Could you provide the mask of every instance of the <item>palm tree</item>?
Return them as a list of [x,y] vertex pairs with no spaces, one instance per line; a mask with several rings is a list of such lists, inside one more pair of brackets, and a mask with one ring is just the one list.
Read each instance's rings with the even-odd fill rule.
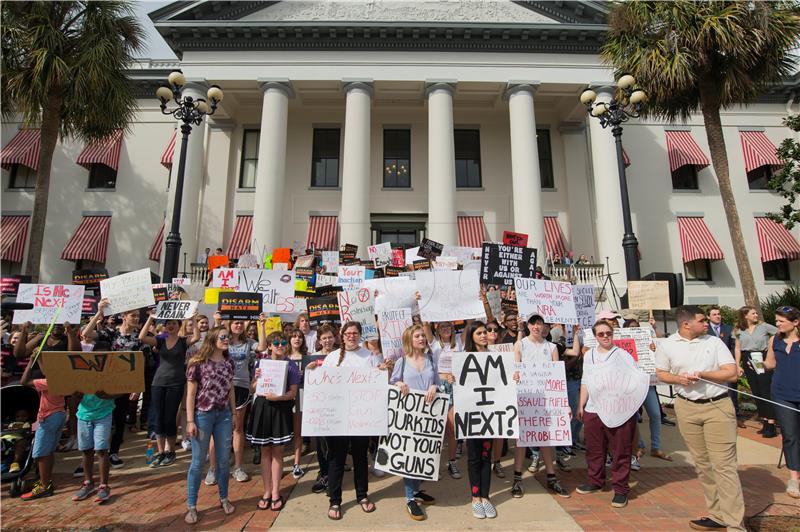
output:
[[135,97],[125,72],[134,54],[142,45],[144,33],[134,16],[130,3],[119,1],[36,1],[32,2],[3,2],[0,41],[2,48],[2,113],[5,120],[21,116],[25,124],[40,126],[40,152],[26,274],[38,281],[49,192],[52,159],[57,140],[72,137],[88,142],[102,139],[116,129],[126,129],[137,110]]
[[754,100],[765,86],[795,72],[791,51],[797,44],[800,33],[800,13],[794,1],[702,1],[680,0],[671,2],[630,0],[615,3],[609,15],[609,30],[601,50],[601,57],[615,68],[617,74],[632,73],[647,92],[649,99],[646,111],[648,115],[673,121],[677,119],[685,120],[698,109],[702,112],[714,171],[717,177],[746,304],[759,308],[758,297],[731,185],[727,154],[720,117],[720,109],[741,105]]

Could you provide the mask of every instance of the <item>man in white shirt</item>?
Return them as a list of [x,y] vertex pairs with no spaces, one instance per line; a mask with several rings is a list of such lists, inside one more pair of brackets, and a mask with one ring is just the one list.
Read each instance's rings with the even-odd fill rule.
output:
[[657,376],[660,381],[674,386],[677,394],[675,408],[679,429],[693,458],[710,516],[691,521],[690,527],[697,530],[744,530],[744,504],[740,480],[738,475],[736,450],[737,428],[734,408],[727,392],[728,384],[736,381],[738,377],[735,361],[729,350],[719,338],[707,335],[706,315],[696,305],[677,308],[676,319],[679,325],[678,331],[659,344],[655,359]]

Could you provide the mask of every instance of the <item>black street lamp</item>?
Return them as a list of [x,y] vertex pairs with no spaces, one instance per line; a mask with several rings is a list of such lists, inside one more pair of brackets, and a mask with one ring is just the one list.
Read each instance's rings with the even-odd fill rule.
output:
[[636,81],[632,75],[624,75],[618,80],[617,85],[620,90],[619,97],[615,96],[608,102],[596,102],[596,93],[590,89],[585,90],[580,97],[580,101],[585,105],[590,116],[598,118],[603,129],[610,126],[615,142],[623,212],[624,234],[622,242],[624,252],[627,280],[640,280],[641,276],[638,255],[638,242],[633,232],[621,137],[623,128],[622,124],[632,118],[639,118],[642,104],[646,101],[647,97],[644,91],[635,87]]
[[[165,255],[163,271],[164,282],[170,282],[173,278],[177,277],[179,256],[182,243],[180,235],[180,219],[188,139],[192,129],[191,124],[200,125],[205,116],[214,114],[219,103],[223,98],[223,91],[216,85],[212,85],[207,92],[208,100],[189,96],[181,96],[186,80],[183,74],[179,69],[171,73],[168,78],[168,85],[163,85],[157,89],[156,95],[160,103],[162,114],[172,115],[183,122],[181,126],[182,140],[174,200],[173,211],[170,230],[166,238]],[[178,106],[172,110],[167,110],[167,103],[172,99]]]

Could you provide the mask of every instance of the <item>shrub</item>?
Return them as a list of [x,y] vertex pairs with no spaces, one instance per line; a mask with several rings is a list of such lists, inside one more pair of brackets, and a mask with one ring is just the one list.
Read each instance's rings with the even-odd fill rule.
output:
[[775,293],[762,299],[760,303],[764,320],[769,323],[774,324],[775,309],[785,306],[792,306],[796,308],[800,308],[800,285],[795,284],[788,287],[782,292]]

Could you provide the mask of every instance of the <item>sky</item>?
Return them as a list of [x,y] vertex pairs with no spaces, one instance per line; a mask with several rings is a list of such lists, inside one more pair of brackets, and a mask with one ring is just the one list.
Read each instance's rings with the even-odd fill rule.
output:
[[146,32],[146,47],[139,54],[139,58],[164,59],[176,59],[176,57],[168,45],[158,33],[147,14],[172,2],[166,1],[144,0],[138,0],[134,2],[136,15]]

